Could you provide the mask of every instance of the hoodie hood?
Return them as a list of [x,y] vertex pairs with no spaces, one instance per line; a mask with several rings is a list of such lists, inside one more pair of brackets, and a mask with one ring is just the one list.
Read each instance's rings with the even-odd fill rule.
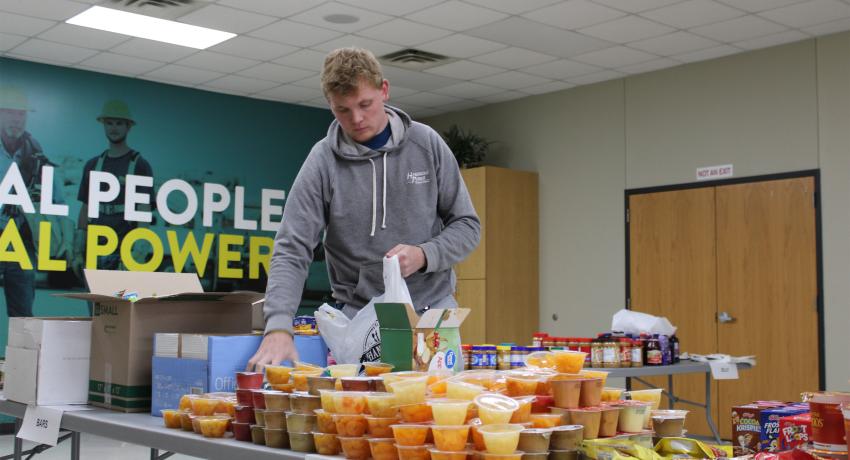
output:
[[332,121],[327,134],[328,143],[334,155],[340,158],[353,161],[364,161],[381,155],[386,152],[391,152],[400,148],[407,139],[412,120],[409,115],[399,109],[385,104],[385,111],[388,116],[392,135],[386,145],[377,150],[373,150],[355,141],[346,134],[336,119]]

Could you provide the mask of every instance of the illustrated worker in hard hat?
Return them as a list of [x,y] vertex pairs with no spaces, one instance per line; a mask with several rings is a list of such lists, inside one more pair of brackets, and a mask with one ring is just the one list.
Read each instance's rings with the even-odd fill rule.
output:
[[[78,224],[74,245],[77,255],[75,259],[75,268],[81,267],[85,262],[86,231],[89,224],[108,226],[116,232],[120,241],[125,235],[138,226],[138,222],[126,221],[124,215],[125,181],[128,174],[153,177],[151,165],[139,153],[128,145],[127,138],[132,128],[136,123],[127,104],[120,100],[109,100],[104,104],[100,114],[96,120],[103,125],[105,135],[109,144],[108,148],[98,155],[92,158],[85,164],[78,194],[78,199],[82,204],[78,218]],[[118,197],[110,203],[100,204],[99,215],[96,219],[88,219],[89,176],[91,171],[101,171],[110,173],[118,178],[121,187]],[[113,254],[98,259],[97,269],[114,269],[120,268],[120,255],[118,251]],[[137,187],[138,193],[152,194],[152,190],[148,187]],[[150,210],[150,205],[139,206],[139,210]]]
[[[2,275],[8,317],[31,316],[35,292],[36,247],[39,229],[33,223],[37,215],[41,194],[41,175],[43,166],[55,166],[44,154],[41,146],[26,128],[29,113],[34,111],[30,105],[26,94],[18,88],[10,87],[0,87],[0,174],[4,177],[13,163],[18,167],[32,202],[36,208],[36,213],[25,213],[19,206],[5,205],[0,206],[0,231],[4,230],[10,222],[14,222],[24,243],[29,261],[12,261],[0,262],[0,275]],[[58,172],[54,170],[53,193],[52,202],[57,203],[64,203],[58,179]],[[71,250],[70,245],[61,243],[56,246],[60,255],[69,258]]]

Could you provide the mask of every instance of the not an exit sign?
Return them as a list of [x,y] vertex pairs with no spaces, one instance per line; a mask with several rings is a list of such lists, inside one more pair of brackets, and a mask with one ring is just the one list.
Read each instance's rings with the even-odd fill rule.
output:
[[732,163],[727,165],[711,166],[698,168],[696,171],[696,178],[698,181],[705,180],[713,180],[727,177],[731,177],[734,175],[733,171],[733,167]]

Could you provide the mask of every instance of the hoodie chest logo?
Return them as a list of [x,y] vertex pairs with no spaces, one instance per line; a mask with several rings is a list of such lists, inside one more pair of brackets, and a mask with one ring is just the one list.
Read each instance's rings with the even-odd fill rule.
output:
[[427,171],[423,171],[417,172],[411,171],[406,174],[406,182],[413,185],[430,183],[429,172]]

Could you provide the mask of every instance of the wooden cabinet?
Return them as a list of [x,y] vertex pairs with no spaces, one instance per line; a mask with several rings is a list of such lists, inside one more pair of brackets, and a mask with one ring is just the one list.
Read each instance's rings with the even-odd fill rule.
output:
[[458,280],[456,296],[460,306],[471,308],[472,312],[461,327],[462,341],[473,344],[508,342],[527,343],[538,328],[539,320],[538,207],[538,178],[536,173],[486,166],[461,171],[482,224],[481,241],[478,248],[463,262],[455,267]]

